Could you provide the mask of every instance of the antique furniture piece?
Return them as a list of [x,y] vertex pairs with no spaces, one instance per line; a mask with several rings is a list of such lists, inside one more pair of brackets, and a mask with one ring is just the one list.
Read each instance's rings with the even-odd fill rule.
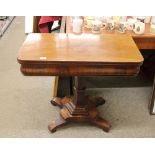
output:
[[49,126],[49,131],[54,132],[58,127],[71,121],[79,122],[80,121],[86,121],[101,128],[105,131],[109,131],[110,127],[111,126],[109,122],[100,117],[96,108],[98,105],[102,105],[105,101],[100,97],[95,98],[84,95],[84,85],[80,85],[80,76],[134,76],[139,72],[143,59],[137,47],[131,37],[127,35],[123,36],[119,35],[109,35],[111,34],[99,35],[85,34],[81,35],[67,34],[35,34],[31,33],[33,34],[29,34],[26,40],[20,49],[18,56],[18,61],[21,65],[21,72],[25,75],[61,76],[72,76],[72,82],[70,85],[72,88],[73,96],[67,96],[61,99],[61,98],[54,97],[51,101],[53,105],[57,105],[61,108],[60,115],[59,119],[53,122]]

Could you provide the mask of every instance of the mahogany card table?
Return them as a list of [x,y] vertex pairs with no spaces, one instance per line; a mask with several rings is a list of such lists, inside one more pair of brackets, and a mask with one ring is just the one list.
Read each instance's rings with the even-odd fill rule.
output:
[[131,36],[127,35],[123,35],[106,34],[102,35],[84,34],[79,35],[69,34],[38,34],[33,33],[28,35],[25,41],[19,51],[17,59],[21,66],[21,72],[26,76],[67,76],[72,77],[72,82],[69,86],[72,88],[73,94],[72,96],[66,96],[63,98],[54,97],[51,102],[52,104],[60,107],[60,115],[57,120],[52,122],[48,127],[51,132],[55,132],[57,128],[69,122],[88,122],[93,125],[97,126],[107,132],[111,127],[110,123],[101,117],[97,111],[96,107],[105,103],[105,100],[101,97],[93,97],[85,95],[85,86],[81,85],[79,77],[84,76],[133,76],[137,75],[143,62],[143,58]]

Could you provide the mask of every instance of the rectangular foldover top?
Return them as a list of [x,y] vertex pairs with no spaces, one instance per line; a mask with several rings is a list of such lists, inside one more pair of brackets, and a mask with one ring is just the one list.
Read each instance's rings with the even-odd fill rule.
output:
[[27,62],[38,63],[49,62],[54,63],[59,62],[68,63],[72,62],[91,63],[95,62],[96,63],[139,63],[143,61],[143,58],[140,53],[137,47],[131,37],[127,35],[110,35],[112,34],[102,35],[84,34],[80,35],[68,34],[32,34],[34,33],[27,35],[27,38],[24,43],[20,49],[18,56],[18,61],[22,64],[26,63]]

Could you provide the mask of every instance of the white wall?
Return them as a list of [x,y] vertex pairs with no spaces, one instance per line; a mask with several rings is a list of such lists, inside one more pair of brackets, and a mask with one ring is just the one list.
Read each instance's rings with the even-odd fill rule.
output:
[[33,16],[25,16],[25,33],[32,33],[33,31]]

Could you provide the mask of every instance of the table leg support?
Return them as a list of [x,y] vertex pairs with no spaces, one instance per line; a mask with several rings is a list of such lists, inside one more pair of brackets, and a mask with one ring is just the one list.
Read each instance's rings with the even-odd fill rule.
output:
[[102,129],[106,132],[108,132],[111,127],[111,126],[108,121],[105,120],[99,116],[95,118],[90,120],[90,123],[93,125],[97,126]]
[[105,100],[103,98],[99,97],[95,97],[95,98],[87,96],[84,95],[84,87],[79,86],[79,84],[78,77],[75,77],[74,80],[73,91],[74,89],[74,96],[72,97],[67,96],[63,98],[54,97],[51,102],[54,106],[59,106],[57,107],[61,108],[60,113],[60,118],[57,120],[51,123],[48,128],[52,133],[56,131],[57,128],[67,123],[68,122],[87,122],[100,128],[107,132],[108,132],[111,126],[109,122],[100,117],[96,107],[97,107],[104,104],[105,102]]
[[66,124],[67,123],[66,120],[65,120],[60,116],[57,120],[53,121],[48,127],[49,131],[53,132],[52,133],[56,132],[57,128],[62,126]]

